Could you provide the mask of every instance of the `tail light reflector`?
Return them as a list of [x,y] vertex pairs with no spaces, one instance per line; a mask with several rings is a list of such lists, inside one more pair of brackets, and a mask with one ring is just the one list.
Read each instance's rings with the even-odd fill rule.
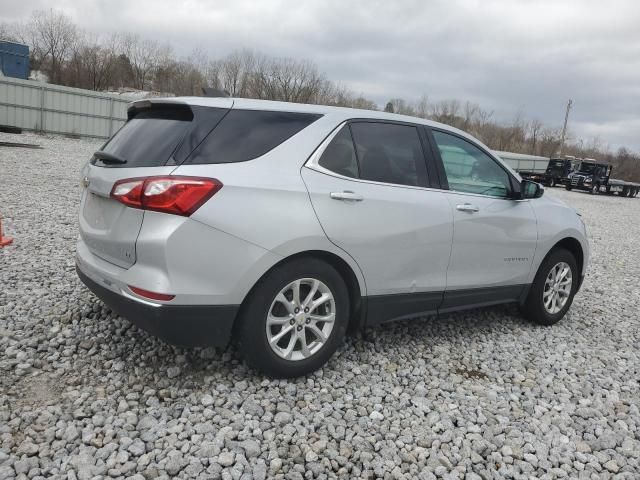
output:
[[155,176],[124,179],[117,181],[112,188],[110,197],[130,207],[184,216],[190,216],[224,186],[218,179],[183,176]]
[[167,301],[172,300],[176,295],[165,294],[153,292],[136,287],[128,285],[129,289],[136,294],[143,297],[154,300]]

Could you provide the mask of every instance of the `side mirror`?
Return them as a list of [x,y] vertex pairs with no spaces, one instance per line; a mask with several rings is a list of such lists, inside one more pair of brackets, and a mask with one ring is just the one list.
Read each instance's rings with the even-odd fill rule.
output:
[[521,185],[521,198],[524,199],[540,198],[544,192],[544,188],[541,184],[534,182],[530,180],[522,180]]

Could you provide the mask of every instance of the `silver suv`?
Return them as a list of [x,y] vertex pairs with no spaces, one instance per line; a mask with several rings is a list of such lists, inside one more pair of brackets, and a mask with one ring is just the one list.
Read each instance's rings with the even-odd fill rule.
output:
[[542,186],[522,179],[480,142],[457,129],[416,118],[363,110],[240,99],[176,98],[133,102],[126,123],[84,166],[77,262],[78,276],[104,303],[140,327],[168,341],[183,345],[226,345],[233,336],[248,364],[275,377],[299,376],[321,367],[338,347],[346,331],[398,319],[512,302],[532,321],[549,326],[563,318],[582,282],[588,262],[589,248],[583,223],[574,209],[544,196]]

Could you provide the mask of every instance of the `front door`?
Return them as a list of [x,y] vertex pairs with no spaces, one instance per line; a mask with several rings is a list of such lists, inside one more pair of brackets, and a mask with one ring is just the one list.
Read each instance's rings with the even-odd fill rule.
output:
[[518,298],[529,276],[537,241],[537,227],[535,215],[529,200],[514,200],[509,198],[511,189],[510,173],[480,147],[457,135],[433,129],[432,135],[441,158],[449,188],[446,195],[454,214],[454,232],[451,259],[447,273],[447,286],[441,311],[469,305],[487,305]]

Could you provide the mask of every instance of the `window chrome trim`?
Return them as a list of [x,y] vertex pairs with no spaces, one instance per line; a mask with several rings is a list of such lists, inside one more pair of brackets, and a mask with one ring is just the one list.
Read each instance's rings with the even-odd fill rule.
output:
[[[407,185],[381,182],[345,176],[332,171],[320,165],[319,161],[327,147],[344,126],[348,125],[353,120],[349,119],[342,122],[334,128],[324,140],[320,144],[310,156],[303,166],[310,169],[326,175],[341,179],[360,183],[401,188],[457,194],[483,198],[490,198],[499,200],[520,201],[518,200],[499,196],[495,196],[465,192],[447,189]],[[386,123],[384,119],[367,119],[371,122]],[[446,133],[455,133],[440,129]]]
[[[319,161],[327,147],[344,126],[349,124],[352,120],[346,120],[339,124],[323,141],[310,156],[303,166],[317,172],[341,179],[360,183],[393,187],[432,191],[444,191],[444,190],[427,187],[390,183],[374,181],[358,178],[344,176],[328,169],[320,165]],[[371,122],[384,123],[388,123],[383,120],[369,119]]]

